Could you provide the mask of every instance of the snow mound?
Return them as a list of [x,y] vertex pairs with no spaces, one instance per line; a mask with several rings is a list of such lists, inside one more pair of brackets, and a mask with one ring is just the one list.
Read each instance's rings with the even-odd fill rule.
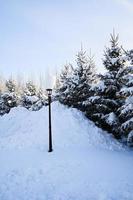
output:
[[[118,150],[123,149],[122,145],[105,132],[95,126],[94,123],[85,118],[83,114],[75,109],[69,108],[69,109],[64,106],[57,103],[52,103],[52,125],[53,139],[55,150],[59,148],[65,148],[63,149],[72,148],[87,148],[92,147],[113,150]],[[44,107],[39,111],[35,112],[31,112],[24,108],[20,107],[12,109],[10,113],[0,118],[0,148],[19,148],[19,149],[27,147],[34,147],[42,149],[47,149],[48,137],[48,107]]]
[[69,109],[57,103],[52,103],[52,110],[53,152],[48,154],[48,107],[43,108],[38,112],[29,111],[21,107],[12,109],[10,113],[0,118],[0,196],[0,200],[83,200],[133,200],[133,175],[132,171],[133,161],[132,151],[125,148],[110,135],[98,128],[90,121],[86,119],[82,113],[74,109]]

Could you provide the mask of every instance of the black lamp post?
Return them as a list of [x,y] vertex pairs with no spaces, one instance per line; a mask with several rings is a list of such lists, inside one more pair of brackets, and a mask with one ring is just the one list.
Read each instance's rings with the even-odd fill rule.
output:
[[48,88],[50,89],[45,89],[47,90],[48,98],[49,114],[49,151],[47,152],[52,152],[53,151],[52,146],[52,132],[51,119],[51,101],[52,89]]

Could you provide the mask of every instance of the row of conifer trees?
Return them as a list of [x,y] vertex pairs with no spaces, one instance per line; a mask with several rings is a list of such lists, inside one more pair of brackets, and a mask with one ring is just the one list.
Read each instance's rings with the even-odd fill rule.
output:
[[105,49],[104,53],[103,64],[106,70],[105,74],[97,74],[93,57],[87,55],[85,51],[81,48],[77,55],[76,60],[76,68],[71,64],[65,65],[56,84],[56,99],[60,101],[61,103],[78,109],[85,113],[85,114],[90,120],[94,121],[96,125],[109,132],[114,134],[115,138],[122,139],[126,143],[133,146],[133,50],[125,51],[118,43],[118,36],[113,33],[111,36],[110,42],[111,46]]
[[42,88],[38,88],[36,84],[32,81],[28,81],[24,84],[25,83],[21,84],[20,81],[16,81],[12,78],[7,79],[9,80],[2,81],[1,79],[0,88],[0,115],[2,116],[10,111],[12,107],[22,106],[30,110],[35,111],[36,111],[42,108],[42,106],[46,104],[46,97],[45,92]]

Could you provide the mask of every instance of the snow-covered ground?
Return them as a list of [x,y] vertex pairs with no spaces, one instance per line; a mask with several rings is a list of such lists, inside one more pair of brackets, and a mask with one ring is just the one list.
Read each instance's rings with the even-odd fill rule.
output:
[[0,200],[133,200],[133,153],[131,150],[127,149],[109,135],[97,128],[96,128],[94,124],[86,119],[81,113],[74,109],[69,109],[57,103],[52,103],[53,145],[54,151],[48,154],[48,107],[45,107],[39,111],[35,112],[31,112],[23,108],[15,108],[8,114],[0,118]]

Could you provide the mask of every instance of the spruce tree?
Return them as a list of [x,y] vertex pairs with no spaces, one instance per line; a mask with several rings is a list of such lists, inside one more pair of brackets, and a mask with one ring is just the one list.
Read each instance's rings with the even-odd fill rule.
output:
[[89,96],[89,89],[91,86],[91,85],[95,80],[96,79],[95,74],[95,65],[92,56],[88,57],[85,51],[81,48],[82,49],[78,52],[76,60],[77,65],[76,68],[73,68],[72,65],[66,65],[62,73],[61,74],[61,78],[60,80],[61,86],[58,91],[59,91],[59,101],[64,104],[77,108],[80,110],[84,111],[85,109],[85,105],[84,103]]
[[21,98],[22,103],[22,107],[23,106],[28,109],[32,109],[33,105],[39,100],[37,96],[36,95],[36,91],[37,93],[36,87],[34,83],[30,81],[29,80],[26,84],[26,88],[25,86],[24,90],[22,94],[22,100]]
[[1,116],[7,113],[9,113],[10,109],[10,107],[6,105],[3,97],[3,95],[0,91],[0,114]]
[[6,91],[3,95],[3,98],[6,105],[10,107],[8,108],[12,108],[17,106],[18,104],[18,97],[16,91],[16,83],[12,78],[6,81],[6,86],[7,90]]
[[31,81],[29,81],[26,83],[26,87],[25,87],[21,96],[21,105],[26,108],[33,111],[36,111],[42,108],[43,105],[45,105],[45,97],[44,92],[41,88],[38,90],[36,85]]
[[128,59],[130,62],[127,67],[123,70],[123,74],[122,78],[123,82],[123,86],[118,94],[119,97],[122,98],[122,102],[121,106],[118,110],[118,114],[121,125],[120,127],[120,131],[122,139],[126,142],[131,146],[133,146],[133,56],[132,52],[133,52],[132,50],[126,53],[126,54],[128,57]]
[[8,92],[15,92],[16,84],[15,86],[15,81],[12,79],[10,79],[6,81],[6,86],[8,90]]
[[91,105],[93,109],[91,116],[90,116],[92,120],[94,120],[97,125],[101,127],[110,132],[113,132],[115,136],[119,138],[120,137],[119,132],[119,122],[117,114],[117,110],[121,104],[121,100],[117,98],[117,94],[121,89],[123,85],[122,78],[122,72],[125,66],[126,61],[123,52],[121,48],[118,44],[118,34],[116,37],[114,33],[112,35],[111,33],[111,38],[110,43],[111,41],[111,47],[106,49],[104,53],[104,57],[103,62],[104,66],[107,71],[104,75],[99,75],[100,79],[99,85],[98,83],[97,86],[91,88],[91,91],[94,91],[94,95],[90,100]]
[[58,80],[58,85],[56,85],[55,94],[56,92],[55,97],[56,98],[54,99],[59,100],[59,102],[66,105],[71,106],[71,97],[70,93],[72,84],[73,74],[73,66],[70,64],[66,64],[61,72],[60,76]]
[[76,60],[77,65],[75,69],[74,70],[72,81],[71,90],[71,105],[74,107],[79,109],[80,110],[85,111],[85,104],[86,100],[90,97],[91,94],[90,94],[89,90],[91,86],[96,79],[95,70],[95,66],[94,61],[92,56],[89,57],[83,49],[81,48],[82,49],[78,52]]
[[74,93],[75,95],[75,107],[83,111],[86,111],[86,103],[91,96],[92,96],[92,92],[90,90],[91,86],[95,83],[96,83],[97,79],[95,66],[94,59],[94,58],[90,53],[89,57],[86,53],[86,52],[81,49],[77,56],[77,68],[75,70],[75,80],[77,80],[75,85],[76,85]]
[[2,115],[9,112],[11,108],[16,107],[18,104],[18,97],[16,93],[16,85],[15,81],[11,78],[7,80],[6,79],[5,86],[5,91],[2,91],[0,95],[0,115]]

